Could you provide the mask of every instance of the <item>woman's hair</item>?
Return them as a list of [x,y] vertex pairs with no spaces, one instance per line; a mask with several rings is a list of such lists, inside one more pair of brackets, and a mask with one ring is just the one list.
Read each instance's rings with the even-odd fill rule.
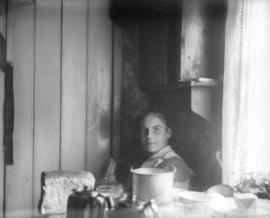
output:
[[141,127],[142,122],[146,116],[150,115],[151,114],[159,118],[162,122],[163,123],[164,123],[167,128],[168,126],[168,124],[165,116],[164,113],[163,113],[157,109],[155,108],[150,108],[146,110],[141,113],[140,119],[140,123],[139,123]]

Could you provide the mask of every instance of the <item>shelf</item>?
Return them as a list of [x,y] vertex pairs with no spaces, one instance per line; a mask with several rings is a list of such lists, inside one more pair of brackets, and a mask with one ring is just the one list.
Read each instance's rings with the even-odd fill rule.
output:
[[215,79],[205,78],[198,78],[200,79],[195,79],[189,80],[179,81],[175,83],[154,87],[145,88],[145,91],[149,92],[168,91],[175,91],[179,89],[197,87],[215,87],[219,86],[220,82],[219,81]]
[[216,79],[204,78],[200,78],[198,79],[189,81],[191,82],[191,86],[195,86],[193,87],[200,86],[207,86],[205,87],[217,86],[219,85],[219,81]]

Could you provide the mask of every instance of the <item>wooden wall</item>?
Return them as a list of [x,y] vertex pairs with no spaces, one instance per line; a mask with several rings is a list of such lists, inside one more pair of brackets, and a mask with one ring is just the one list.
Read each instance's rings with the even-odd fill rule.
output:
[[[36,0],[34,4],[20,5],[10,5],[8,16],[8,60],[13,64],[14,70],[15,118],[14,135],[14,165],[7,165],[6,186],[6,206],[7,212],[30,209],[36,209],[40,195],[40,176],[42,171],[57,170],[89,170],[97,176],[105,159],[110,158],[111,136],[111,122],[112,56],[112,26],[108,12],[108,0]],[[3,75],[0,74],[0,89],[3,89]],[[0,122],[0,139],[2,139],[2,122]],[[2,91],[0,91],[0,102],[3,102]],[[0,185],[3,186],[2,175]],[[0,201],[2,207],[2,195]],[[2,194],[2,186],[0,192]]]

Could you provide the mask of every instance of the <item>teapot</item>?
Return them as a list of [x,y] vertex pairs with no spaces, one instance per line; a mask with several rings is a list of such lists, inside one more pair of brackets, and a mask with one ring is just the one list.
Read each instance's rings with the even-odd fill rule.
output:
[[106,213],[110,211],[113,207],[113,200],[109,197],[105,197],[101,195],[96,191],[91,191],[86,187],[85,186],[83,190],[73,190],[73,193],[68,197],[67,212],[67,218],[104,218]]

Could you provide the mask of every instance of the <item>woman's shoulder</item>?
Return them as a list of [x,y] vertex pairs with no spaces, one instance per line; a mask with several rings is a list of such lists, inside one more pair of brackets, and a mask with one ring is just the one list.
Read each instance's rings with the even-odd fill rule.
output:
[[195,174],[194,173],[192,169],[188,166],[184,159],[179,156],[174,156],[166,158],[165,158],[163,162],[160,165],[160,167],[164,168],[173,169],[176,171],[176,176],[177,174],[186,175],[188,177],[190,177]]

